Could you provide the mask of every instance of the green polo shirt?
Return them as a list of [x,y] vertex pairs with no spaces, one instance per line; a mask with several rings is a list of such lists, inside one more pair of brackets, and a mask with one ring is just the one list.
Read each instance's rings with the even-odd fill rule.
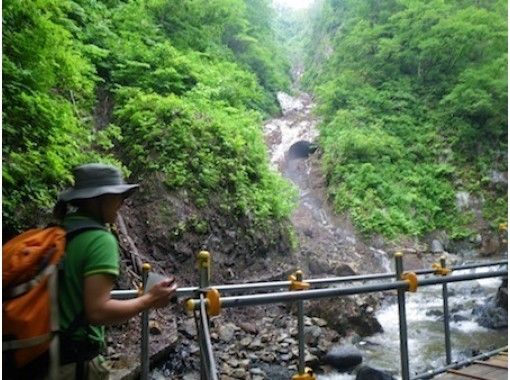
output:
[[[63,262],[63,270],[60,274],[59,284],[60,328],[63,332],[84,309],[84,279],[89,276],[97,274],[112,275],[115,279],[119,274],[119,252],[118,243],[114,235],[110,231],[99,229],[90,229],[77,234],[67,243],[65,256]],[[104,348],[104,326],[89,325],[91,327],[81,326],[72,334],[73,340],[87,340],[98,343]],[[79,226],[89,223],[100,223],[89,218],[75,214],[71,214],[64,219],[63,224],[66,229],[72,230],[73,226]]]

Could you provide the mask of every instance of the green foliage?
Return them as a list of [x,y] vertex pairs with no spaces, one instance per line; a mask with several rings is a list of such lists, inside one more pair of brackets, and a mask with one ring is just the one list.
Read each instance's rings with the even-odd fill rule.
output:
[[[71,167],[87,161],[109,161],[121,165],[114,157],[120,158],[127,168],[143,179],[155,172],[162,173],[168,189],[186,191],[196,206],[216,208],[221,212],[246,217],[258,227],[285,220],[293,204],[294,195],[291,186],[268,168],[267,152],[261,132],[262,117],[277,111],[275,92],[288,85],[288,65],[276,47],[270,22],[264,18],[271,15],[269,1],[217,0],[177,2],[162,0],[108,0],[39,0],[31,2],[4,2],[3,160],[3,207],[4,225],[16,229],[36,221],[32,216],[48,212],[58,190],[69,183]],[[209,227],[196,222],[188,227],[200,233]]]
[[4,223],[18,228],[26,220],[36,221],[37,208],[49,207],[61,182],[69,178],[69,168],[90,158],[95,155],[85,152],[93,139],[79,109],[90,104],[94,82],[93,67],[80,55],[79,46],[74,45],[70,32],[62,25],[63,9],[59,2],[49,1],[25,2],[8,1],[4,3],[3,54],[3,194],[3,210]]
[[393,237],[399,234],[420,235],[438,228],[447,229],[455,238],[468,235],[472,217],[457,212],[453,203],[455,192],[466,189],[487,199],[484,213],[490,221],[506,220],[507,192],[488,190],[482,179],[492,170],[507,171],[506,155],[499,157],[507,148],[507,7],[504,1],[473,2],[418,1],[348,1],[324,0],[313,14],[312,34],[306,46],[309,50],[306,60],[305,84],[312,87],[318,98],[317,112],[322,119],[320,144],[324,152],[324,166],[331,196],[339,210],[348,210],[359,227],[367,233],[377,232]]
[[125,147],[129,147],[125,152],[126,157],[130,162],[130,167],[138,174],[149,171],[157,171],[165,173],[165,183],[169,189],[188,188],[197,200],[206,201],[210,192],[220,196],[228,206],[228,211],[239,216],[248,214],[261,221],[267,218],[282,218],[289,214],[294,203],[294,195],[291,187],[268,168],[268,159],[259,125],[260,121],[257,114],[240,111],[234,108],[225,108],[207,99],[165,97],[127,89],[119,92],[120,99],[126,99],[125,105],[117,111],[117,122],[122,128]]

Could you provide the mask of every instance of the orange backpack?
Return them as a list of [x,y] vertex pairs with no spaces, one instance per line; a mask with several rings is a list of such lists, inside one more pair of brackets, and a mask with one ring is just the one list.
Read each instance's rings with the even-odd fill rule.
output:
[[15,367],[22,367],[46,351],[58,330],[57,275],[57,267],[65,251],[66,232],[61,226],[29,230],[17,236],[3,245],[2,253],[3,323],[3,350],[14,350]]
[[22,368],[35,359],[39,357],[49,349],[50,357],[50,370],[54,371],[58,365],[59,350],[58,341],[59,320],[58,293],[58,274],[59,264],[64,255],[66,246],[66,235],[68,240],[85,230],[94,229],[105,229],[102,225],[87,222],[68,231],[59,226],[33,229],[24,232],[5,243],[2,249],[2,284],[3,292],[2,321],[3,333],[2,351],[13,351],[14,367]]

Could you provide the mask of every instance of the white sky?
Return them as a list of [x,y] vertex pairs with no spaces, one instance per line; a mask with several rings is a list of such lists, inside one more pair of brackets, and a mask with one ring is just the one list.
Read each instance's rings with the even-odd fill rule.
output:
[[274,5],[275,4],[280,4],[285,5],[292,8],[299,9],[309,7],[310,4],[314,2],[314,0],[273,0]]

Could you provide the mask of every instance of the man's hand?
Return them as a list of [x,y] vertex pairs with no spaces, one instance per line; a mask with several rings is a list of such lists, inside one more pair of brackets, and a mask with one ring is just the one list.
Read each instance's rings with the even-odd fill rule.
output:
[[171,299],[175,294],[177,288],[177,284],[173,276],[169,276],[169,277],[155,284],[146,294],[149,300],[149,302],[152,308],[161,308],[167,306],[170,302]]

